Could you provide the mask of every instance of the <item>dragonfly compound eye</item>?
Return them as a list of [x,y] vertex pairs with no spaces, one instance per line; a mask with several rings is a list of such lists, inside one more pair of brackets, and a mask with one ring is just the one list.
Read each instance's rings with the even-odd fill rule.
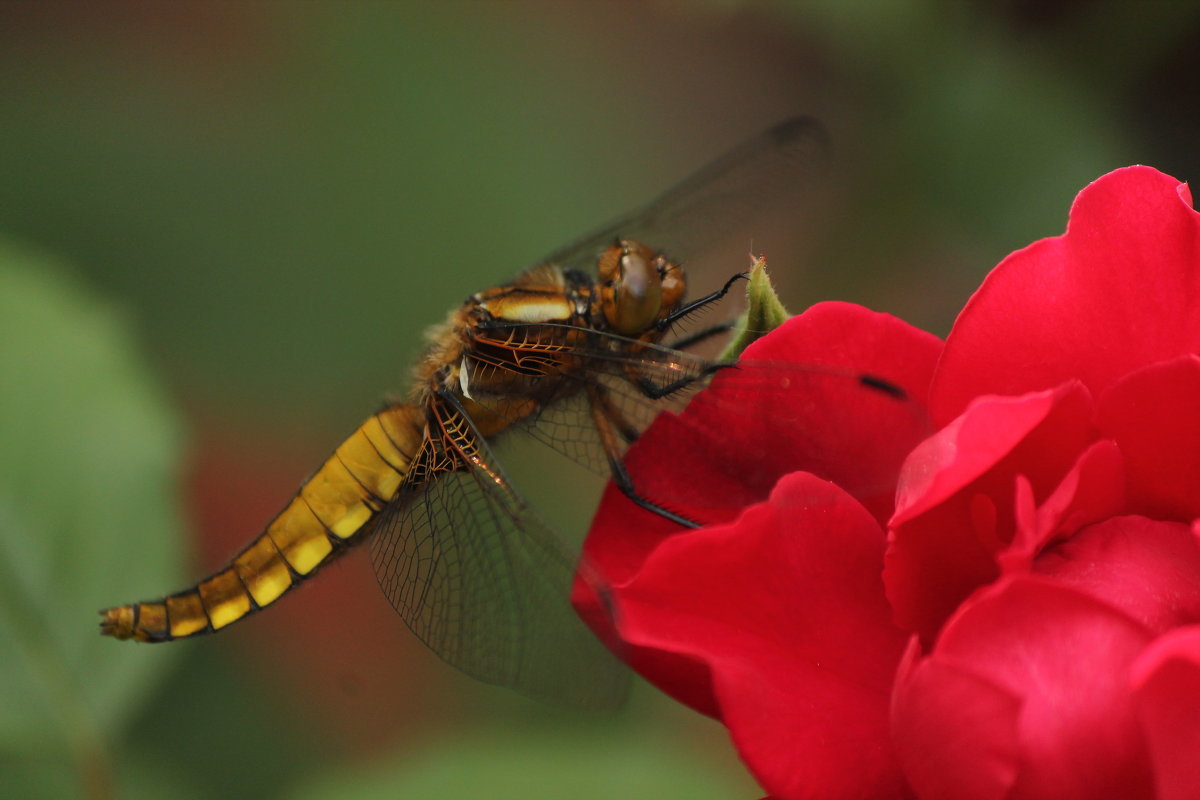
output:
[[611,298],[605,298],[604,307],[605,317],[614,330],[623,335],[638,336],[647,330],[657,319],[662,306],[662,280],[654,260],[654,254],[645,246],[627,241],[620,257],[613,281]]

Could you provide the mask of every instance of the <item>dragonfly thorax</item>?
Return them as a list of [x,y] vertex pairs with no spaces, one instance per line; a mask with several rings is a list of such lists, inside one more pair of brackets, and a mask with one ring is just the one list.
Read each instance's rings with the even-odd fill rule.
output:
[[660,340],[667,326],[660,324],[679,308],[685,291],[683,268],[652,248],[633,240],[619,239],[604,249],[597,262],[595,276],[546,262],[526,271],[511,282],[476,293],[427,335],[429,347],[415,371],[413,402],[421,406],[434,401],[435,396],[451,394],[470,412],[481,434],[490,437],[542,407],[577,392],[582,385],[575,375],[597,357],[603,360]]

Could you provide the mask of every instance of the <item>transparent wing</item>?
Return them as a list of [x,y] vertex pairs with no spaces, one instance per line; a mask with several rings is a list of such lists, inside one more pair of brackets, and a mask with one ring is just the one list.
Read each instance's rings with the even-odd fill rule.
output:
[[542,393],[538,410],[530,416],[511,412],[504,395],[492,404],[488,396],[476,392],[471,399],[507,419],[512,427],[523,431],[598,475],[610,475],[609,457],[596,426],[596,405],[612,425],[618,454],[623,453],[626,445],[649,425],[654,416],[665,410],[680,410],[690,396],[705,384],[709,376],[720,368],[720,364],[696,355],[602,331],[551,323],[535,324],[496,323],[489,326],[489,334],[500,338],[541,335],[533,329],[557,328],[574,339],[571,355],[577,366],[555,375],[557,388],[553,394]]
[[[857,421],[865,416],[886,420],[893,430],[910,432],[913,442],[928,434],[930,426],[923,404],[909,397],[889,372],[869,373],[836,364],[744,360],[729,366],[663,346],[631,341],[607,332],[586,331],[575,351],[579,366],[562,376],[560,396],[549,398],[535,416],[513,420],[511,425],[601,476],[610,475],[609,457],[611,445],[622,460],[632,439],[639,437],[660,414],[671,411],[673,436],[686,440],[693,457],[702,452],[727,464],[742,485],[761,484],[764,498],[781,468],[811,471],[875,501],[879,509],[891,505],[895,470],[906,453],[898,450],[892,458],[880,459],[880,443],[859,438]],[[642,496],[667,509],[700,508],[685,479],[646,490],[636,471],[631,478]],[[633,436],[604,440],[595,423],[594,392],[601,389],[612,415],[627,425]],[[772,429],[752,440],[778,443],[777,451],[748,453],[743,439],[731,440],[727,422],[734,418],[745,431],[762,425]],[[879,469],[846,471],[846,463],[880,464]],[[667,473],[678,471],[683,464],[663,464],[655,468]],[[711,383],[720,385],[721,391],[696,394]],[[694,400],[701,407],[683,411]],[[693,518],[701,523],[709,518],[700,514]],[[908,441],[897,434],[895,442]]]
[[[651,399],[618,375],[600,371],[586,371],[564,378],[564,386],[580,389],[541,406],[532,416],[511,420],[510,429],[520,431],[601,477],[607,477],[612,473],[609,457],[593,415],[593,401],[587,390],[598,387],[605,391],[607,400],[615,413],[614,422],[619,419],[633,436],[624,436],[622,430],[614,424],[615,454],[621,458],[628,446],[650,423],[655,416],[665,411],[681,409],[689,397],[706,382],[700,381],[665,398]],[[481,404],[490,409],[485,398]]]
[[814,119],[801,116],[781,122],[721,156],[645,206],[550,254],[544,262],[592,271],[598,253],[618,237],[639,240],[680,260],[700,252],[726,233],[733,232],[767,208],[781,203],[789,192],[803,190],[828,162],[829,142],[823,127]]
[[628,670],[601,644],[576,615],[569,601],[576,564],[557,536],[517,496],[498,471],[481,439],[478,466],[461,460],[456,471],[438,470],[419,489],[409,492],[382,513],[371,540],[371,560],[385,596],[417,636],[440,657],[471,676],[539,698],[582,707],[604,709],[621,704],[628,690]]

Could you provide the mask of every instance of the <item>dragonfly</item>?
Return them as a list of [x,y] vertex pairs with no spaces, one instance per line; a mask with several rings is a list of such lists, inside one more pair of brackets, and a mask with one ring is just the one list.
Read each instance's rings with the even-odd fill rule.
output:
[[[414,633],[441,658],[473,677],[553,701],[603,709],[619,704],[627,690],[628,671],[576,616],[568,599],[576,575],[589,579],[589,569],[514,489],[492,452],[493,441],[519,429],[611,479],[634,503],[685,528],[699,525],[658,499],[643,496],[624,465],[624,454],[659,409],[728,366],[683,350],[730,327],[721,323],[673,343],[664,340],[677,324],[725,296],[741,275],[736,274],[698,299],[686,301],[687,278],[677,254],[702,248],[720,231],[750,220],[790,185],[807,180],[825,162],[826,140],[820,124],[805,116],[784,121],[733,149],[645,206],[560,249],[507,283],[473,294],[428,333],[429,346],[414,368],[408,397],[377,411],[348,436],[256,537],[218,571],[177,593],[101,611],[101,633],[120,639],[164,643],[219,631],[272,605],[359,543],[367,543],[374,571],[386,598]],[[885,380],[861,377],[862,385],[892,392]]]

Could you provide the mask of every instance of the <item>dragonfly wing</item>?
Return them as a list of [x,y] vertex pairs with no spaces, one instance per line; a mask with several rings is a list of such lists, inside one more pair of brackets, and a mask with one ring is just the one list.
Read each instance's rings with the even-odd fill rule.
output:
[[629,672],[595,637],[575,613],[569,601],[576,564],[557,535],[542,522],[501,477],[481,440],[477,463],[461,462],[458,470],[434,473],[421,487],[383,512],[371,541],[371,560],[384,593],[415,634],[442,659],[473,677],[543,699],[590,708],[611,708],[622,702],[628,690]]
[[[707,383],[707,379],[697,379],[694,383],[680,388],[667,397],[654,398],[622,376],[609,371],[593,370],[578,373],[563,379],[568,386],[581,387],[568,398],[541,406],[536,415],[514,422],[512,429],[521,431],[601,477],[611,476],[610,452],[606,447],[594,417],[594,392],[602,393],[602,410],[612,431],[613,455],[622,458],[629,444],[644,431],[659,413],[680,411],[694,393]],[[651,371],[648,380],[662,378],[661,374]]]
[[[670,423],[678,438],[686,435],[691,453],[706,452],[731,466],[743,484],[755,483],[766,497],[781,462],[831,479],[865,497],[880,497],[879,507],[890,505],[896,475],[890,465],[879,473],[841,474],[835,464],[880,462],[877,444],[854,441],[855,415],[889,419],[896,430],[911,432],[911,437],[896,436],[896,442],[921,440],[932,430],[923,403],[907,392],[920,386],[911,385],[886,364],[871,364],[880,372],[866,372],[844,364],[832,354],[827,363],[788,361],[740,361],[731,366],[655,344],[630,341],[609,332],[587,331],[580,333],[579,366],[562,377],[563,399],[545,403],[537,415],[511,425],[601,475],[609,475],[608,453],[594,423],[590,391],[601,388],[614,417],[624,420],[633,434],[641,434],[662,411],[678,414],[695,398],[701,406]],[[647,485],[640,470],[629,469],[639,495],[666,509],[697,508],[685,480]],[[727,424],[712,424],[709,419],[743,419],[746,425],[775,424],[777,435],[759,437],[758,441],[780,441],[779,453],[759,453],[747,459],[742,438],[731,439]],[[721,385],[721,392],[697,393],[711,383]],[[624,460],[626,448],[620,440],[615,453]],[[697,521],[710,521],[710,517],[695,511]],[[849,452],[857,452],[862,458],[847,458]],[[786,441],[786,458],[780,458]]]
[[[609,454],[620,456],[629,442],[648,426],[653,417],[664,410],[679,411],[690,396],[703,385],[719,365],[701,357],[651,343],[634,340],[608,332],[555,324],[519,324],[497,323],[490,328],[502,340],[507,333],[520,337],[530,330],[558,328],[578,340],[572,354],[579,364],[557,375],[557,392],[542,396],[536,412],[529,414],[524,406],[513,408],[505,395],[496,398],[477,392],[471,400],[508,421],[509,428],[521,430],[600,476],[610,475]],[[597,427],[597,411],[614,432],[612,451],[604,446]]]
[[729,151],[637,211],[620,218],[546,257],[545,262],[591,271],[598,253],[617,238],[626,238],[648,243],[678,258],[688,258],[714,242],[718,237],[735,230],[769,207],[779,205],[788,192],[805,189],[829,162],[829,141],[821,124],[812,118],[800,116],[783,121]]

